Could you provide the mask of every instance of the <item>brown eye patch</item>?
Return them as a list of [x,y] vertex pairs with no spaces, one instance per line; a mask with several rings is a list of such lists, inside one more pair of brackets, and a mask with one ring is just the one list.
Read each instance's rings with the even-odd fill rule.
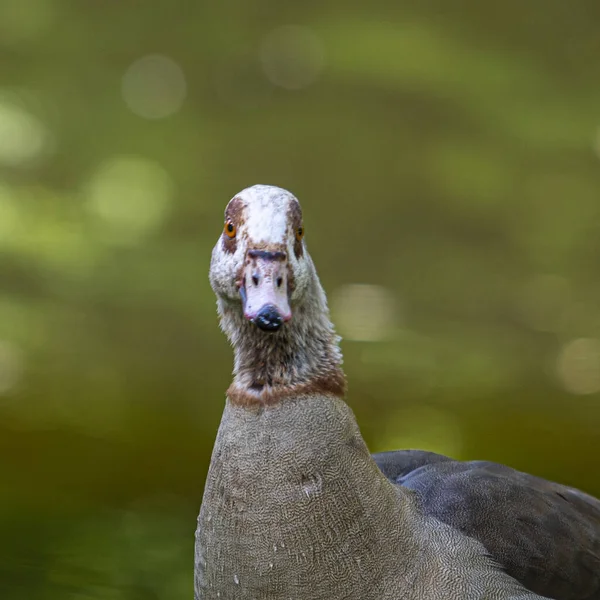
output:
[[295,237],[294,246],[294,253],[297,258],[300,258],[303,254],[303,247],[302,240],[304,236],[304,227],[302,221],[302,212],[299,203],[293,199],[290,203],[288,211],[288,217],[293,229]]
[[243,218],[244,204],[241,198],[235,196],[229,203],[225,212],[225,222],[222,239],[223,239],[223,247],[225,251],[232,254],[235,253],[237,246],[237,239],[236,237],[238,228],[243,222]]

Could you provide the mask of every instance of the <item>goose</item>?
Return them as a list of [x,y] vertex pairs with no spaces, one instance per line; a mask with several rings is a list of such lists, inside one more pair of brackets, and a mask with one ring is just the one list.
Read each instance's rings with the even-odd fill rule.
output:
[[237,193],[226,206],[224,228],[212,252],[209,281],[216,296],[220,325],[234,350],[233,382],[229,386],[206,480],[195,535],[194,600],[540,600],[544,598],[571,600],[600,599],[600,502],[584,493],[495,464],[478,461],[466,463],[424,451],[399,451],[370,455],[346,398],[346,383],[338,337],[330,320],[326,297],[306,245],[300,204],[293,194],[276,186],[256,185]]

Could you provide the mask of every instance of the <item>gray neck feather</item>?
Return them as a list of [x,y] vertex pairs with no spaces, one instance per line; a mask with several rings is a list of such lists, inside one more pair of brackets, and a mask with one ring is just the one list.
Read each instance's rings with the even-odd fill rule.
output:
[[[402,541],[405,556],[409,557],[417,548],[401,512],[416,512],[411,497],[399,497],[393,487],[378,472],[361,437],[349,407],[340,398],[306,397],[286,400],[280,404],[257,411],[227,403],[215,445],[199,520],[196,549],[196,599],[300,600],[379,597],[370,593],[379,587],[380,566],[373,569],[375,557],[385,556],[391,537]],[[380,565],[383,570],[396,571],[406,569],[391,555],[387,565]]]

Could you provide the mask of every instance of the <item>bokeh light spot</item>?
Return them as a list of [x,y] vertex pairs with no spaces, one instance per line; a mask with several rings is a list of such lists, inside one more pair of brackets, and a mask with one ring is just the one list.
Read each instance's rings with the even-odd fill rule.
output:
[[0,95],[0,164],[13,167],[21,165],[39,157],[48,147],[50,141],[48,132],[42,123],[24,108],[9,98]]
[[134,114],[147,119],[158,119],[167,117],[177,112],[181,107],[186,97],[187,87],[185,76],[180,66],[169,58],[161,55],[148,55],[137,60],[127,69],[122,82],[122,92],[124,100],[128,107]]
[[341,335],[347,339],[358,341],[378,341],[388,338],[396,321],[396,314],[393,297],[390,292],[381,286],[365,284],[349,284],[337,289],[332,297],[332,309],[335,314],[335,321],[338,325]]
[[568,343],[562,348],[557,361],[557,374],[565,389],[569,392],[575,394],[592,394],[600,391],[600,340],[593,338],[578,338]]
[[143,235],[156,230],[164,220],[174,192],[174,185],[169,175],[158,163],[137,156],[124,156],[110,159],[99,167],[92,177],[87,188],[88,206],[103,222],[126,235]]
[[280,27],[272,31],[264,38],[260,52],[260,56],[264,72],[271,83],[289,90],[297,90],[314,83],[318,78],[324,65],[324,51],[320,40],[313,31],[305,27],[289,25]]

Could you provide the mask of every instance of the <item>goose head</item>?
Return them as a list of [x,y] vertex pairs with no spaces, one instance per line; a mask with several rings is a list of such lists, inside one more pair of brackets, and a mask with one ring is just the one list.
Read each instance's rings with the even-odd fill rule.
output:
[[343,396],[345,392],[345,377],[341,368],[342,357],[338,337],[330,320],[326,297],[305,244],[301,209],[298,200],[290,192],[274,186],[256,185],[237,193],[226,207],[223,230],[213,250],[210,271],[210,283],[216,295],[221,327],[234,349],[234,379],[227,393],[229,400],[241,406],[270,405],[301,394],[314,394]]
[[294,195],[281,188],[265,185],[256,185],[239,192],[228,204],[225,211],[224,228],[213,250],[210,271],[210,283],[219,300],[221,311],[226,310],[237,312],[247,321],[266,333],[274,333],[285,327],[294,317],[294,311],[302,302],[314,274],[314,268],[305,248],[301,206]]

